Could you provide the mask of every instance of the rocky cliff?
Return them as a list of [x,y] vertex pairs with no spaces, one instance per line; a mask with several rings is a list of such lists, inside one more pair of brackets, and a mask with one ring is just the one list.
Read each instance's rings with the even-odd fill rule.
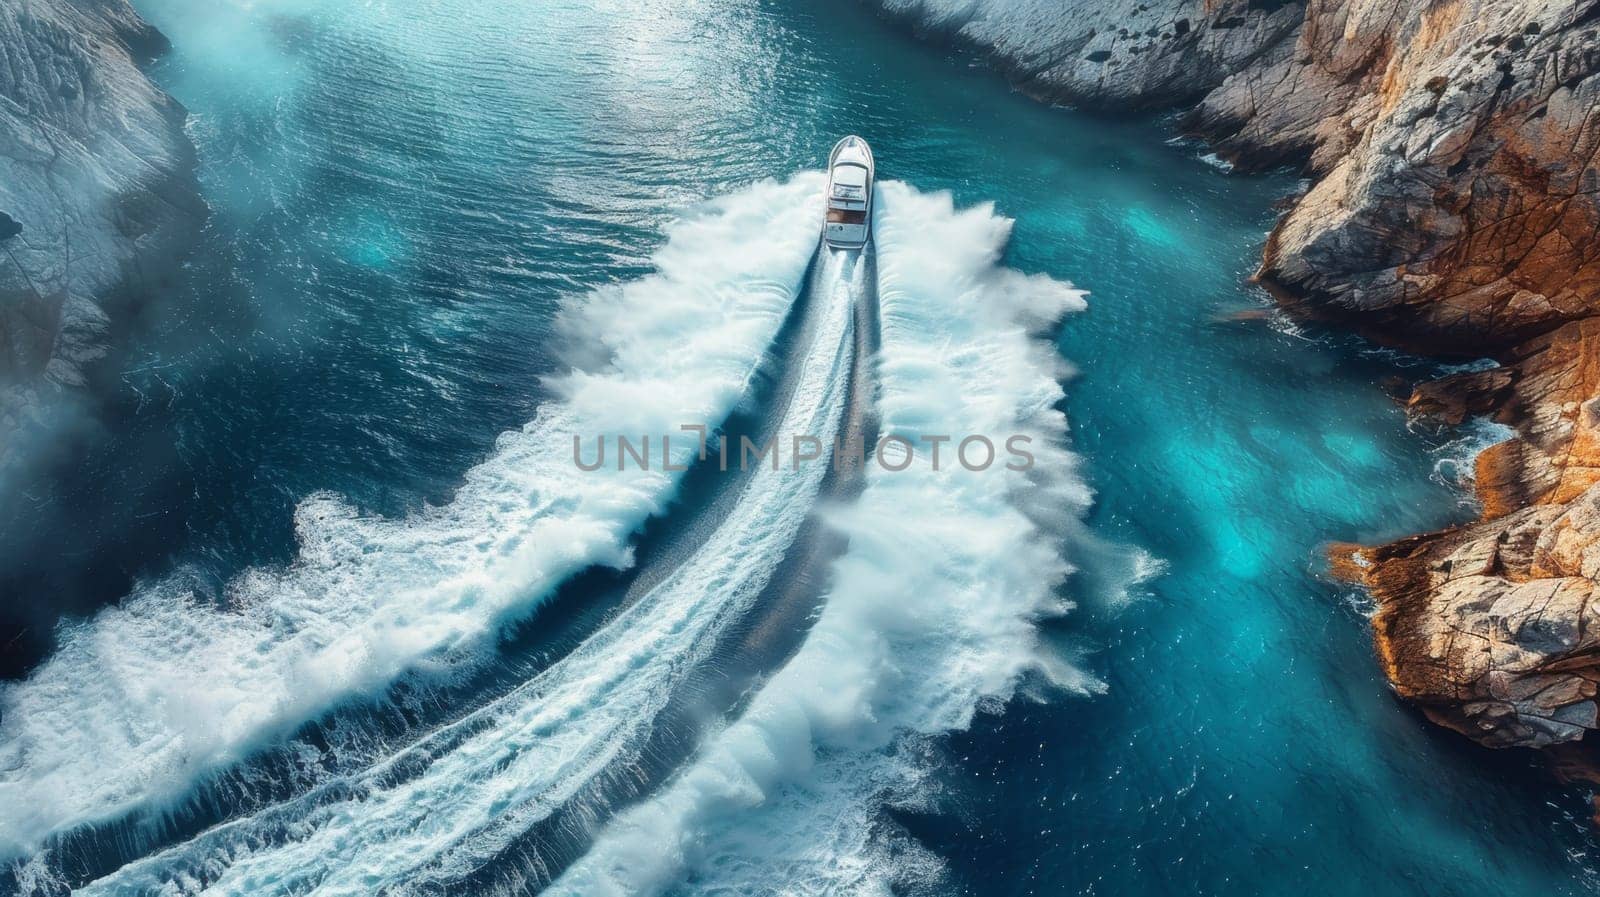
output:
[[1410,401],[1416,416],[1447,422],[1487,414],[1515,428],[1517,437],[1482,454],[1477,466],[1483,519],[1469,526],[1344,553],[1340,569],[1369,583],[1380,605],[1374,621],[1379,652],[1395,688],[1438,720],[1492,746],[1541,746],[1576,740],[1597,727],[1600,680],[1600,623],[1592,609],[1600,566],[1600,191],[1600,0],[1109,0],[878,0],[888,14],[986,51],[1029,93],[1086,107],[1187,106],[1184,125],[1242,168],[1302,164],[1313,181],[1269,237],[1259,279],[1296,309],[1356,327],[1374,338],[1422,352],[1496,358],[1501,366],[1420,386]]
[[193,177],[193,151],[183,131],[185,111],[147,79],[139,67],[166,49],[166,41],[122,0],[7,0],[0,4],[0,464],[19,431],[41,416],[51,392],[82,385],[86,366],[104,354],[115,335],[114,318],[125,307],[158,291],[205,213]]

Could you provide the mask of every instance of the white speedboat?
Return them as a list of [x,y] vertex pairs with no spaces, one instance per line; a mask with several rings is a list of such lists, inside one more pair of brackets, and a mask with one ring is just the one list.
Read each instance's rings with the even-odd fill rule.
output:
[[874,175],[874,162],[871,149],[863,138],[852,135],[839,140],[830,154],[828,164],[827,209],[823,232],[824,243],[833,248],[858,249],[864,246],[869,237]]

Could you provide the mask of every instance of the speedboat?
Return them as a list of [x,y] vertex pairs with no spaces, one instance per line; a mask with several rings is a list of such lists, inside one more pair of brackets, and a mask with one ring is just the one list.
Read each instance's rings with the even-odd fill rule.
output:
[[874,159],[868,143],[859,136],[852,135],[844,138],[835,145],[828,159],[829,177],[827,191],[827,209],[823,232],[824,241],[830,248],[859,249],[865,245],[869,237],[874,175]]

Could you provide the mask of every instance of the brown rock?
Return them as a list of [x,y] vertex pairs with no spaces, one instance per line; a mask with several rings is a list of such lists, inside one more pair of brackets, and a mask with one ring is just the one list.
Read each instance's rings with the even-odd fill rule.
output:
[[1488,415],[1502,405],[1515,377],[1510,369],[1501,367],[1483,371],[1465,372],[1418,385],[1405,403],[1410,418],[1450,426],[1459,426],[1471,417]]
[[[1600,263],[1595,237],[1600,221],[1593,161],[1599,148],[1600,52],[1594,37],[1593,3],[1507,3],[1494,0],[1456,0],[1432,4],[1338,2],[1310,5],[1297,52],[1281,72],[1244,72],[1236,77],[1265,85],[1294,84],[1299,68],[1338,78],[1346,91],[1307,111],[1302,127],[1316,136],[1311,168],[1323,177],[1276,228],[1260,276],[1281,289],[1319,300],[1323,309],[1385,339],[1431,350],[1496,351],[1595,312]],[[1542,26],[1519,52],[1504,47],[1504,36],[1522,33],[1530,23]],[[1240,100],[1216,94],[1205,105],[1237,110]],[[1229,120],[1220,109],[1209,120]]]
[[1420,704],[1431,718],[1492,746],[1544,746],[1578,740],[1597,726],[1595,697],[1600,675],[1600,635],[1594,623],[1600,573],[1600,477],[1596,476],[1600,427],[1600,321],[1576,321],[1510,351],[1505,367],[1419,386],[1410,406],[1449,420],[1461,414],[1493,411],[1516,422],[1519,435],[1482,453],[1477,464],[1477,487],[1484,506],[1480,523],[1357,552],[1361,564],[1335,564],[1335,574],[1368,583],[1379,603],[1373,624],[1384,669],[1400,694]]

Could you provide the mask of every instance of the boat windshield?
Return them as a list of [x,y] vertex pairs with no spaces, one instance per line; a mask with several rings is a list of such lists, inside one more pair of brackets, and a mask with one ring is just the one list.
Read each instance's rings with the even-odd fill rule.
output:
[[841,209],[834,209],[830,208],[827,213],[827,221],[831,223],[854,224],[865,224],[867,214],[865,210]]
[[834,166],[832,173],[833,182],[837,186],[864,187],[868,179],[867,169],[858,162],[840,162]]

